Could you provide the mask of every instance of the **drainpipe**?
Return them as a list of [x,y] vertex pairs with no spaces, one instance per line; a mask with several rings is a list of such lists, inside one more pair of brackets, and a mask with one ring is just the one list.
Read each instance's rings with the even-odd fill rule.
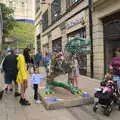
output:
[[2,15],[2,11],[0,6],[0,30],[1,28],[0,33],[0,50],[2,50],[2,46],[3,40],[2,42],[3,34],[3,24]]
[[91,78],[95,77],[94,76],[94,63],[93,59],[94,61],[93,56],[93,26],[92,13],[92,0],[88,0],[89,8],[89,34],[91,42],[91,53],[90,58],[91,72]]

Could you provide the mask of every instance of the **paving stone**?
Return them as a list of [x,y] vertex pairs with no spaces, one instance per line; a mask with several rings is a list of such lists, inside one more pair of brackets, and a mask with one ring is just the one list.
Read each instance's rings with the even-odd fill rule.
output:
[[[9,93],[4,95],[2,100],[0,102],[0,120],[76,120],[76,118],[66,109],[55,110],[49,111],[44,108],[43,104],[35,104],[35,102],[33,98],[33,90],[31,86],[30,79],[30,75],[29,77],[29,86],[27,90],[26,95],[27,99],[31,102],[31,106],[21,106],[19,103],[19,97],[17,98],[14,97],[14,93]],[[2,89],[4,82],[3,78],[3,74],[0,73],[0,79],[1,77],[0,86],[0,90]],[[64,91],[63,95],[64,93],[68,98],[73,96],[71,95],[65,91]],[[44,83],[42,83],[41,88],[43,84],[44,86]],[[58,92],[62,92],[61,90]],[[63,78],[58,78],[61,79]],[[60,96],[59,94],[58,97]]]

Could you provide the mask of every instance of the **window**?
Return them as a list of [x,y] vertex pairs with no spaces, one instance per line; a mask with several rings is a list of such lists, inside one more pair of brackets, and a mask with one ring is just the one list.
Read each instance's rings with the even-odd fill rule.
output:
[[54,0],[51,5],[51,15],[52,23],[55,22],[60,15],[61,11],[61,0]]
[[36,10],[36,14],[39,10],[40,8],[40,0],[36,0],[35,6]]
[[62,49],[62,41],[60,37],[59,39],[53,40],[52,43],[52,50],[53,52],[56,51],[60,52]]
[[86,28],[84,27],[83,29],[82,27],[79,33],[80,37],[82,38],[86,38]]
[[84,0],[66,0],[66,7],[67,9],[74,5],[75,4],[79,3],[80,2]]
[[48,26],[48,9],[42,16],[42,26],[43,32]]
[[13,8],[13,2],[11,1],[9,1],[9,7],[12,8]]
[[11,0],[9,2],[9,7],[15,10],[16,6],[16,2]]
[[24,7],[25,3],[23,2],[21,2],[21,6]]
[[81,0],[71,0],[72,4],[74,4],[79,1]]

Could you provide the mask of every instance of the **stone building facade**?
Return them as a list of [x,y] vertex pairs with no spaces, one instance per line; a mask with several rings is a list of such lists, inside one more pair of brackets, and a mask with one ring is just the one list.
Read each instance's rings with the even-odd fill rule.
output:
[[0,50],[1,52],[2,44],[2,37],[3,33],[2,32],[3,27],[2,23],[3,25],[2,17],[1,8],[0,10]]
[[110,65],[111,60],[114,55],[115,51],[115,49],[119,47],[120,49],[120,0],[108,0],[110,1],[104,0],[94,0],[93,3],[93,35],[94,57],[94,77],[100,78],[100,77],[104,75],[104,74],[108,68],[109,63]]
[[[37,47],[40,47],[43,54],[45,54],[45,52],[53,52],[55,49],[64,50],[64,47],[68,40],[75,37],[81,37],[85,38],[90,39],[89,34],[89,17],[88,4],[88,0],[53,0],[53,1],[49,3],[47,7],[42,7],[45,8],[46,8],[46,10],[37,12],[36,17],[36,39],[40,40],[40,46]],[[89,55],[87,56],[79,56],[82,58],[80,62],[81,64],[81,74],[88,75],[90,76],[90,66],[91,68],[90,61],[90,57]],[[41,4],[41,7],[46,4]]]
[[5,4],[9,7],[13,8],[14,10],[14,18],[17,20],[15,21],[19,21],[22,22],[20,21],[34,23],[35,15],[35,0],[0,0],[0,3],[4,3]]
[[[38,11],[40,12],[35,15],[37,15],[35,20],[40,22],[36,22],[36,34],[37,32],[36,36],[39,34],[40,45],[37,46],[41,48],[41,49],[43,53],[47,52],[48,51],[52,52],[55,49],[64,49],[64,46],[66,42],[70,39],[74,37],[85,37],[90,40],[89,30],[90,32],[89,25],[89,18],[88,1],[90,0],[61,0],[60,4],[58,0],[52,0],[52,1],[47,7],[43,7],[44,8],[44,12],[42,11]],[[120,9],[119,4],[120,6],[120,0],[116,0],[116,1],[112,0],[106,1],[108,0],[92,0],[92,19],[93,25],[92,23],[93,34],[92,32],[93,38],[93,71],[94,75],[92,75],[96,78],[102,78],[106,72],[108,68],[108,66],[111,60],[114,55],[115,48],[120,47]],[[86,71],[86,75],[90,76],[91,72],[91,67],[90,56],[88,55],[84,56],[86,61],[85,65]],[[61,6],[55,6],[55,2],[59,4]],[[56,7],[58,8],[57,12],[55,8]],[[41,4],[41,8],[42,8],[43,4]]]

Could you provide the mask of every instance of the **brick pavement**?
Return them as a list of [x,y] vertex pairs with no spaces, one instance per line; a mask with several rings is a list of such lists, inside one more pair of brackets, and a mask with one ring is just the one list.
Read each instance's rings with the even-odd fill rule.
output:
[[[57,110],[48,111],[44,108],[42,104],[35,104],[33,98],[33,89],[32,91],[31,86],[29,83],[29,88],[27,89],[27,93],[26,95],[27,97],[30,101],[32,103],[31,106],[21,106],[19,103],[19,98],[14,98],[13,93],[5,94],[3,97],[2,101],[0,101],[0,120],[76,120],[75,116],[72,115],[67,109],[63,109]],[[80,86],[83,90],[88,91],[91,93],[93,93],[93,90],[96,85],[97,87],[98,82],[95,80],[90,79],[83,76],[82,77],[81,75],[80,80],[81,78],[79,86]],[[2,87],[3,76],[0,73],[0,87]],[[57,78],[56,79],[66,80],[66,78],[65,76],[61,76]],[[44,73],[42,69],[41,72],[43,72]]]

